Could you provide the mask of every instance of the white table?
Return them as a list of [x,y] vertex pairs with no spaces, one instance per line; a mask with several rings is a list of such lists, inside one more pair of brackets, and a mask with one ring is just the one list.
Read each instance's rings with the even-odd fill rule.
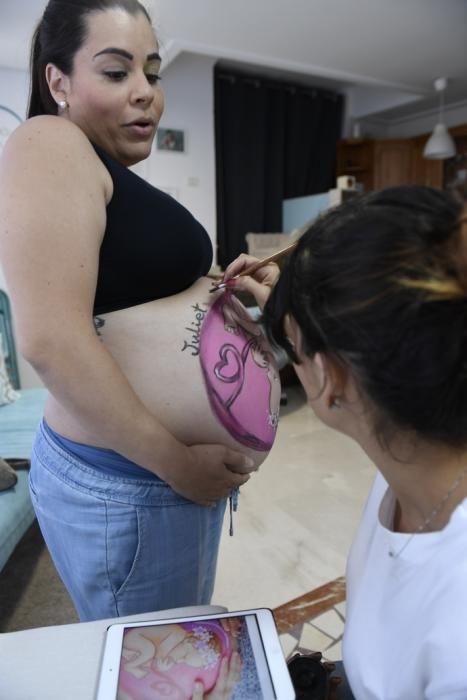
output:
[[215,606],[197,606],[169,610],[114,619],[32,629],[16,632],[0,634],[0,700],[93,700],[96,691],[105,632],[109,624],[117,622],[177,617],[225,612],[226,608]]

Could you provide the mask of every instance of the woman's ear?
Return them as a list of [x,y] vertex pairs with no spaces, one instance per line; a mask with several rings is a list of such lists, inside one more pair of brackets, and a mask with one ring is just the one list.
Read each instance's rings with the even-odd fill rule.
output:
[[295,371],[306,392],[308,399],[322,418],[326,412],[339,408],[346,402],[354,399],[351,393],[352,383],[349,369],[340,361],[336,357],[319,352],[311,356],[307,355],[303,352],[303,336],[299,326],[293,317],[287,315],[284,322],[284,330],[301,364],[294,364]]
[[332,356],[325,355],[321,353],[317,353],[313,359],[319,369],[322,379],[322,394],[321,396],[324,407],[330,410],[337,409],[342,407],[343,402],[347,400],[347,391],[349,375],[348,370],[342,363]]
[[67,100],[69,88],[69,78],[53,64],[51,63],[46,65],[45,73],[50,92],[57,105],[64,102],[67,103]]
[[296,372],[305,390],[308,399],[316,414],[326,423],[334,422],[330,414],[337,413],[336,409],[343,408],[348,401],[349,377],[349,372],[339,361],[330,355],[322,353],[316,353],[312,356],[303,356],[301,365],[295,365]]
[[295,320],[291,315],[287,313],[284,320],[284,331],[286,335],[288,341],[297,355],[298,358],[301,352],[302,342],[302,336],[301,331],[299,326]]

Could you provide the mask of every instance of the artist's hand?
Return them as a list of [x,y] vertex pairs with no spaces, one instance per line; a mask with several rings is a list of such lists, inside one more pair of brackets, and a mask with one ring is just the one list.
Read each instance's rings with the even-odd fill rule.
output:
[[263,309],[276,282],[280,273],[279,266],[275,263],[269,263],[259,269],[251,276],[247,276],[237,277],[234,281],[233,278],[240,274],[246,267],[258,262],[257,258],[246,254],[242,254],[226,268],[223,279],[223,283],[229,281],[232,289],[237,291],[246,291],[252,294],[261,310]]
[[213,506],[221,499],[227,497],[233,489],[245,484],[250,479],[250,472],[257,470],[252,460],[243,454],[220,445],[208,444],[200,444],[187,447],[188,459],[184,464],[178,465],[170,470],[168,481],[171,487],[178,493],[188,499],[205,506]]
[[229,700],[232,696],[233,690],[240,679],[241,665],[241,661],[240,656],[237,652],[233,652],[230,659],[223,658],[221,664],[218,678],[214,687],[211,691],[205,693],[203,682],[198,681],[195,683],[192,700]]

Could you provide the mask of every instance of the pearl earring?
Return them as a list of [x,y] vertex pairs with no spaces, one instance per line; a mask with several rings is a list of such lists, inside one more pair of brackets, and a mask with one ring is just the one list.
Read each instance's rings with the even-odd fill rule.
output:
[[68,104],[66,100],[62,100],[58,102],[59,113],[60,112],[62,113],[68,109]]

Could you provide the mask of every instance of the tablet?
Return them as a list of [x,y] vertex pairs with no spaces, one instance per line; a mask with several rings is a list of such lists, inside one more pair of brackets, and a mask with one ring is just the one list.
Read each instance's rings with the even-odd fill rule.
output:
[[225,700],[294,700],[295,694],[282,650],[271,609],[253,609],[249,610],[190,617],[112,624],[107,631],[96,700],[203,700],[210,697]]

